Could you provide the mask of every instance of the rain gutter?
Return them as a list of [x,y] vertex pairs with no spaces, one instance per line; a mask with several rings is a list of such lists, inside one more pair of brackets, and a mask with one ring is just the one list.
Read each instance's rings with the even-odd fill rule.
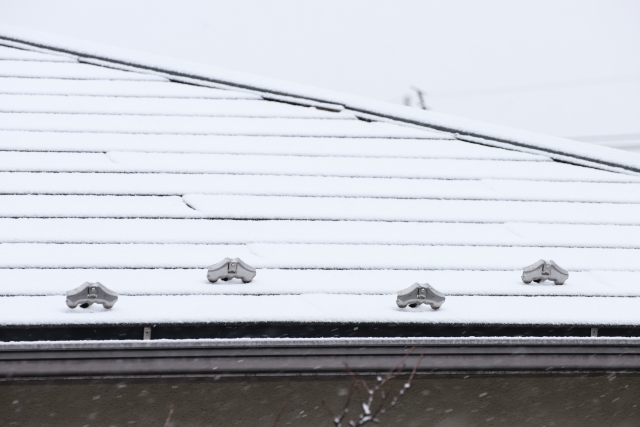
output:
[[387,372],[406,356],[404,365],[409,371],[418,363],[418,374],[536,374],[615,373],[640,373],[640,339],[633,338],[371,338],[342,339],[237,339],[126,341],[0,343],[0,380],[71,378],[182,377],[326,375],[348,375],[350,371],[365,374],[378,374]]

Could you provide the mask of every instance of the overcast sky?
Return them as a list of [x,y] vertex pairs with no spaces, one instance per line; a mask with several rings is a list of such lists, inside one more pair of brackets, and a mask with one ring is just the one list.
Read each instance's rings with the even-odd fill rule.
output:
[[587,1],[583,0],[529,1],[494,1],[357,0],[289,1],[118,0],[102,1],[68,0],[0,0],[0,22],[86,39],[357,94],[399,103],[414,85],[427,92],[427,105],[438,111],[564,136],[640,133],[640,27],[640,1]]

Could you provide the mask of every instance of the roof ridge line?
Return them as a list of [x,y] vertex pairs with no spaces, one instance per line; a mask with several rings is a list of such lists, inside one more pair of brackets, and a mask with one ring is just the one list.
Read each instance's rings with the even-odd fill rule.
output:
[[419,109],[308,86],[228,70],[216,67],[139,52],[11,26],[0,25],[0,44],[21,48],[71,55],[81,61],[105,66],[114,64],[135,71],[157,73],[174,81],[257,93],[264,97],[313,106],[341,109],[345,108],[354,112],[377,117],[402,124],[412,125],[457,135],[458,139],[473,143],[494,143],[503,144],[499,148],[510,148],[516,151],[534,150],[557,160],[619,173],[640,174],[640,155],[606,147],[571,140],[565,138],[545,135]]

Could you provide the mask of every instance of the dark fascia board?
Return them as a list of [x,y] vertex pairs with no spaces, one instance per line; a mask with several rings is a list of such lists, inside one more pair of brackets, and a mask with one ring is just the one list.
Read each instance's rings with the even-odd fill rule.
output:
[[6,343],[0,345],[0,380],[17,380],[64,378],[96,378],[229,376],[349,375],[349,371],[361,374],[379,374],[387,372],[403,360],[403,372],[408,373],[417,365],[418,374],[558,374],[583,373],[640,373],[640,339],[576,338],[568,339],[488,338],[476,339],[436,339],[424,338],[396,339],[261,339],[217,340],[176,340],[124,342],[68,342]]
[[640,155],[551,136],[543,135],[407,107],[311,87],[284,82],[187,62],[67,38],[9,26],[0,26],[0,44],[73,56],[83,62],[140,72],[149,72],[163,76],[171,80],[198,85],[219,87],[247,91],[267,97],[330,109],[346,108],[367,118],[384,120],[451,133],[468,142],[482,143],[488,141],[489,145],[502,144],[513,149],[541,154],[561,161],[623,173],[640,174]]
[[144,329],[149,328],[152,340],[216,339],[267,338],[274,339],[315,338],[319,339],[342,338],[355,339],[360,338],[428,337],[432,338],[469,337],[589,337],[596,333],[601,337],[640,337],[640,327],[620,325],[571,325],[477,324],[365,323],[310,323],[288,322],[252,322],[244,323],[168,324],[50,325],[10,326],[0,327],[0,342],[69,341],[138,340],[142,338]]

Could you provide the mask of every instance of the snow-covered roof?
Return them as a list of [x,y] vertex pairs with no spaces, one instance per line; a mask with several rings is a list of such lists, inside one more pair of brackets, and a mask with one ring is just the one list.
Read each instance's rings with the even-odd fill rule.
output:
[[[544,136],[208,67],[2,26],[0,36],[0,296],[0,324],[11,327],[43,325],[189,324],[258,322],[367,323],[498,325],[640,325],[640,155],[549,136]],[[63,294],[86,281],[98,281],[121,294],[115,308],[67,309]],[[415,282],[429,283],[448,297],[437,312],[428,307],[399,309],[394,294]],[[227,257],[238,257],[259,270],[253,282],[208,283],[205,268]],[[522,268],[541,259],[552,259],[571,273],[565,285],[522,283]]]

